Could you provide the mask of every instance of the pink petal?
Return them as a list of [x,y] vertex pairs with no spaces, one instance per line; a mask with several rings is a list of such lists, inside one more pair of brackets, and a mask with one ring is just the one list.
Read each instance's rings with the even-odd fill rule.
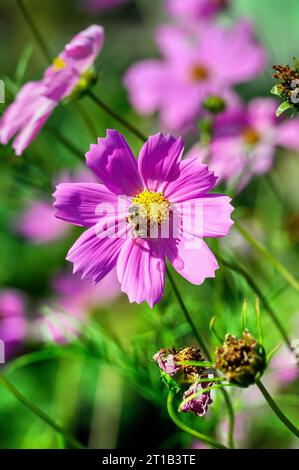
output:
[[215,74],[220,80],[228,86],[253,79],[264,70],[266,63],[266,55],[264,50],[255,40],[252,30],[251,24],[247,21],[241,21],[230,28],[221,27],[218,25],[213,25],[205,29],[202,42],[202,50],[208,63]]
[[124,83],[129,93],[131,102],[134,108],[141,114],[147,115],[152,113],[158,109],[164,98],[167,87],[168,79],[167,81],[168,73],[167,68],[160,60],[144,60],[134,65],[129,69],[124,78]]
[[37,201],[29,205],[19,219],[16,228],[18,232],[32,242],[37,244],[50,242],[66,235],[69,229],[68,225],[55,217],[55,211],[51,203],[47,201]]
[[69,251],[66,259],[74,264],[74,273],[80,272],[82,279],[89,278],[93,279],[94,283],[98,282],[109,273],[116,264],[118,255],[125,240],[126,221],[111,220],[107,216],[107,224],[104,220],[99,224],[88,229],[82,234]]
[[36,82],[29,82],[21,88],[15,100],[6,110],[0,122],[0,140],[2,144],[6,145],[13,136],[19,132],[19,135],[15,142],[14,146],[17,155],[20,155],[36,136],[50,115],[57,104],[53,101],[42,96],[45,87],[41,80]]
[[104,185],[89,183],[63,183],[58,185],[54,194],[53,195],[56,199],[54,206],[57,210],[56,215],[57,218],[67,221],[76,225],[88,227],[96,224],[101,216],[105,214],[111,216],[117,217],[119,215],[118,210],[118,200],[117,196],[109,191]]
[[175,61],[177,60],[179,56],[189,55],[192,50],[190,39],[186,33],[185,30],[179,27],[170,25],[163,25],[158,28],[155,33],[155,36],[158,47],[161,52],[165,57]]
[[206,243],[202,239],[195,237],[185,237],[185,236],[180,239],[164,239],[163,243],[166,255],[169,260],[178,273],[193,284],[199,285],[203,283],[206,278],[215,278],[215,272],[218,268],[218,264],[216,259]]
[[117,270],[118,278],[121,283],[121,288],[128,296],[130,302],[134,302],[141,303],[145,301],[152,307],[161,299],[164,290],[165,274],[165,264],[164,253],[159,243],[154,241],[137,238],[136,239],[128,238],[123,246],[117,262]]
[[263,132],[274,127],[277,123],[276,110],[278,106],[276,100],[271,98],[258,98],[250,101],[248,108],[248,124],[262,133]]
[[201,238],[206,237],[223,237],[228,234],[233,223],[230,215],[234,209],[230,203],[231,199],[227,196],[215,194],[211,194],[204,197],[187,201],[179,206],[179,211],[181,215],[182,223],[182,232],[194,235]]
[[295,150],[299,150],[299,118],[294,118],[276,126],[275,132],[277,145],[279,145],[288,149]]
[[139,171],[144,187],[153,191],[162,191],[164,186],[167,182],[174,181],[179,175],[179,163],[181,160],[184,149],[182,138],[176,139],[170,135],[164,137],[161,133],[155,135],[148,138],[148,140],[143,146],[140,152],[138,162]]
[[212,172],[209,171],[207,166],[202,164],[199,158],[190,158],[180,163],[179,176],[176,181],[171,182],[166,185],[164,189],[164,194],[172,203],[176,203],[185,201],[199,197],[203,195],[213,188],[217,179]]
[[16,138],[13,144],[13,147],[17,156],[20,156],[23,152],[35,138],[43,127],[57,105],[57,103],[53,101],[43,97],[41,97],[34,114],[25,125]]
[[90,146],[90,151],[86,154],[87,166],[96,174],[109,190],[116,194],[133,196],[142,190],[142,184],[138,172],[137,162],[129,146],[123,136],[114,130],[107,130],[107,134],[106,138],[98,138],[98,144]]

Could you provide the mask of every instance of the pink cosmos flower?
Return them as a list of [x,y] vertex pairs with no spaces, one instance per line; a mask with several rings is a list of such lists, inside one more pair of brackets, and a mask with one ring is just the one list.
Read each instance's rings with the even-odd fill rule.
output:
[[204,241],[202,237],[221,237],[227,234],[232,224],[230,217],[232,208],[229,197],[207,193],[215,186],[216,178],[198,158],[181,161],[184,148],[182,140],[160,134],[150,137],[140,151],[138,163],[124,138],[116,130],[107,130],[107,138],[99,138],[97,145],[91,145],[90,150],[86,155],[87,164],[104,184],[59,184],[54,195],[56,201],[54,205],[57,210],[56,216],[71,223],[88,228],[69,251],[67,259],[74,264],[74,272],[80,272],[83,278],[92,278],[95,283],[99,282],[116,266],[118,278],[123,292],[127,293],[130,301],[140,303],[146,300],[151,307],[160,300],[163,294],[165,278],[166,256],[177,271],[190,282],[199,285],[208,277],[214,277],[218,265],[215,258]]
[[219,178],[218,182],[225,181],[240,190],[246,186],[255,174],[265,174],[271,169],[275,152],[279,145],[291,150],[299,150],[299,118],[285,121],[276,118],[276,111],[277,105],[276,101],[270,98],[258,98],[251,101],[247,107],[241,103],[223,114],[217,119],[213,139],[208,152],[197,145],[191,150],[188,156],[192,158],[200,153],[203,161],[209,161],[209,165]]
[[128,2],[128,0],[83,0],[84,8],[92,12],[99,12],[107,10],[112,9]]
[[27,324],[25,314],[25,301],[23,295],[18,291],[14,289],[2,289],[0,292],[0,338],[4,343],[4,348],[5,356],[8,357],[12,355],[18,346],[25,338],[27,331]]
[[183,19],[188,21],[191,20],[192,22],[200,20],[204,20],[212,18],[218,13],[225,8],[228,4],[228,0],[167,0],[166,4],[168,12],[173,16],[179,19]]
[[191,38],[189,33],[178,27],[166,26],[158,29],[156,37],[163,59],[144,60],[132,66],[127,73],[124,79],[132,104],[140,114],[147,115],[159,110],[162,123],[166,128],[175,131],[183,131],[194,125],[202,110],[202,102],[210,95],[219,95],[226,90],[239,83],[255,78],[263,69],[265,65],[265,52],[254,40],[251,25],[245,21],[235,24],[231,29],[211,24],[207,25]]
[[94,62],[102,47],[104,38],[104,31],[102,27],[94,25],[76,35],[69,44],[67,44],[63,52],[54,60],[52,65],[46,69],[42,80],[39,81],[29,82],[22,87],[15,100],[6,110],[0,121],[0,142],[5,145],[16,135],[13,145],[16,155],[21,155],[38,134],[59,102],[73,93],[83,80],[88,80],[88,74]]

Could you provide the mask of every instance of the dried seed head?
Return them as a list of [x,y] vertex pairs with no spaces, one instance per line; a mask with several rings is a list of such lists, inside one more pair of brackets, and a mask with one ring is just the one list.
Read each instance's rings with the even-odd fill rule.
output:
[[206,368],[200,366],[185,364],[183,363],[188,362],[200,362],[204,361],[200,348],[190,347],[186,347],[178,349],[174,348],[162,349],[156,353],[153,358],[158,364],[162,371],[171,376],[178,376],[178,374],[182,374],[181,381],[191,381],[196,379],[201,376],[207,372]]
[[224,373],[224,374],[229,381],[243,387],[247,387],[255,382],[256,377],[262,374],[266,366],[266,358],[265,351],[262,345],[258,343],[256,339],[251,336],[249,332],[245,329],[240,340],[234,336],[227,334],[224,344],[216,350],[216,358],[215,365],[217,369]]

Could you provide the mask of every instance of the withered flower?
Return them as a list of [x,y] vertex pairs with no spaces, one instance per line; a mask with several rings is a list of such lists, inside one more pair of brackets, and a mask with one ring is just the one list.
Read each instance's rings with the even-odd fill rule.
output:
[[230,382],[238,385],[241,387],[247,387],[255,382],[256,378],[261,376],[266,367],[266,356],[264,348],[246,329],[242,335],[241,340],[232,335],[228,334],[225,339],[223,345],[216,350],[216,359],[215,363],[216,369],[220,370]]
[[273,68],[276,72],[273,77],[281,82],[274,86],[271,93],[278,96],[284,101],[279,107],[277,111],[277,116],[279,116],[285,111],[289,109],[293,109],[294,113],[299,111],[299,62],[295,57],[292,66],[286,65],[274,65]]

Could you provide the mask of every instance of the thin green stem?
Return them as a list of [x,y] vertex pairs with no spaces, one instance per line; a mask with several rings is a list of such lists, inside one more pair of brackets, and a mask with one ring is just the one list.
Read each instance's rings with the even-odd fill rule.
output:
[[76,101],[75,104],[87,129],[88,129],[91,136],[93,140],[97,141],[98,135],[98,133],[96,129],[92,120],[89,115],[86,111],[83,105],[83,104],[78,101]]
[[52,55],[43,39],[38,29],[32,19],[29,13],[22,0],[17,0],[17,3],[21,12],[33,34],[45,58],[48,63],[51,63],[53,58]]
[[295,436],[299,437],[299,429],[286,417],[272,397],[260,380],[256,380],[256,384],[259,389],[263,395],[265,399],[273,411],[280,420]]
[[85,162],[84,152],[82,151],[77,147],[67,138],[60,133],[60,131],[52,127],[53,126],[46,125],[46,130],[47,130],[63,145],[75,156],[82,162]]
[[275,312],[268,302],[266,298],[258,286],[253,278],[243,267],[236,263],[230,262],[226,260],[218,254],[217,257],[220,263],[221,264],[226,267],[242,276],[246,280],[248,284],[258,297],[278,330],[287,346],[292,353],[293,351],[290,340],[287,333]]
[[214,336],[219,344],[222,344],[223,342],[223,340],[218,333],[215,326],[216,318],[217,317],[213,316],[209,324],[209,329],[210,333]]
[[215,364],[213,362],[203,361],[180,361],[175,363],[178,365],[186,365],[198,367],[213,368]]
[[167,402],[167,409],[170,417],[175,424],[181,429],[196,438],[216,448],[221,449],[226,449],[228,448],[214,439],[191,428],[181,421],[177,415],[174,409],[174,400],[175,394],[171,391],[169,391]]
[[268,260],[273,266],[284,278],[293,288],[299,292],[299,283],[283,264],[278,260],[260,243],[254,238],[237,222],[235,221],[234,226],[247,242]]
[[143,142],[147,141],[147,137],[140,132],[137,128],[128,121],[115,111],[112,109],[91,91],[90,90],[87,94],[98,106],[111,116],[118,121],[126,128],[131,132],[139,139]]
[[84,447],[80,442],[75,439],[72,435],[59,424],[57,423],[45,413],[34,404],[27,399],[24,395],[15,388],[13,384],[9,381],[2,375],[0,375],[0,380],[9,392],[23,405],[37,416],[47,424],[58,433],[62,435],[69,443],[73,448],[83,449]]
[[[209,361],[211,362],[211,356],[207,347],[201,337],[187,309],[179,291],[168,267],[166,265],[166,271],[174,292],[180,305],[183,312],[191,328],[194,335]],[[229,426],[228,439],[229,445],[232,449],[234,446],[233,434],[234,432],[234,413],[232,404],[229,396],[226,391],[227,390],[222,389],[222,393],[227,406],[229,421]]]
[[189,324],[195,337],[209,361],[212,362],[210,354],[208,349],[204,341],[198,331],[192,319],[184,302],[175,282],[170,271],[168,267],[166,267],[166,271],[171,284],[173,290],[187,321]]

